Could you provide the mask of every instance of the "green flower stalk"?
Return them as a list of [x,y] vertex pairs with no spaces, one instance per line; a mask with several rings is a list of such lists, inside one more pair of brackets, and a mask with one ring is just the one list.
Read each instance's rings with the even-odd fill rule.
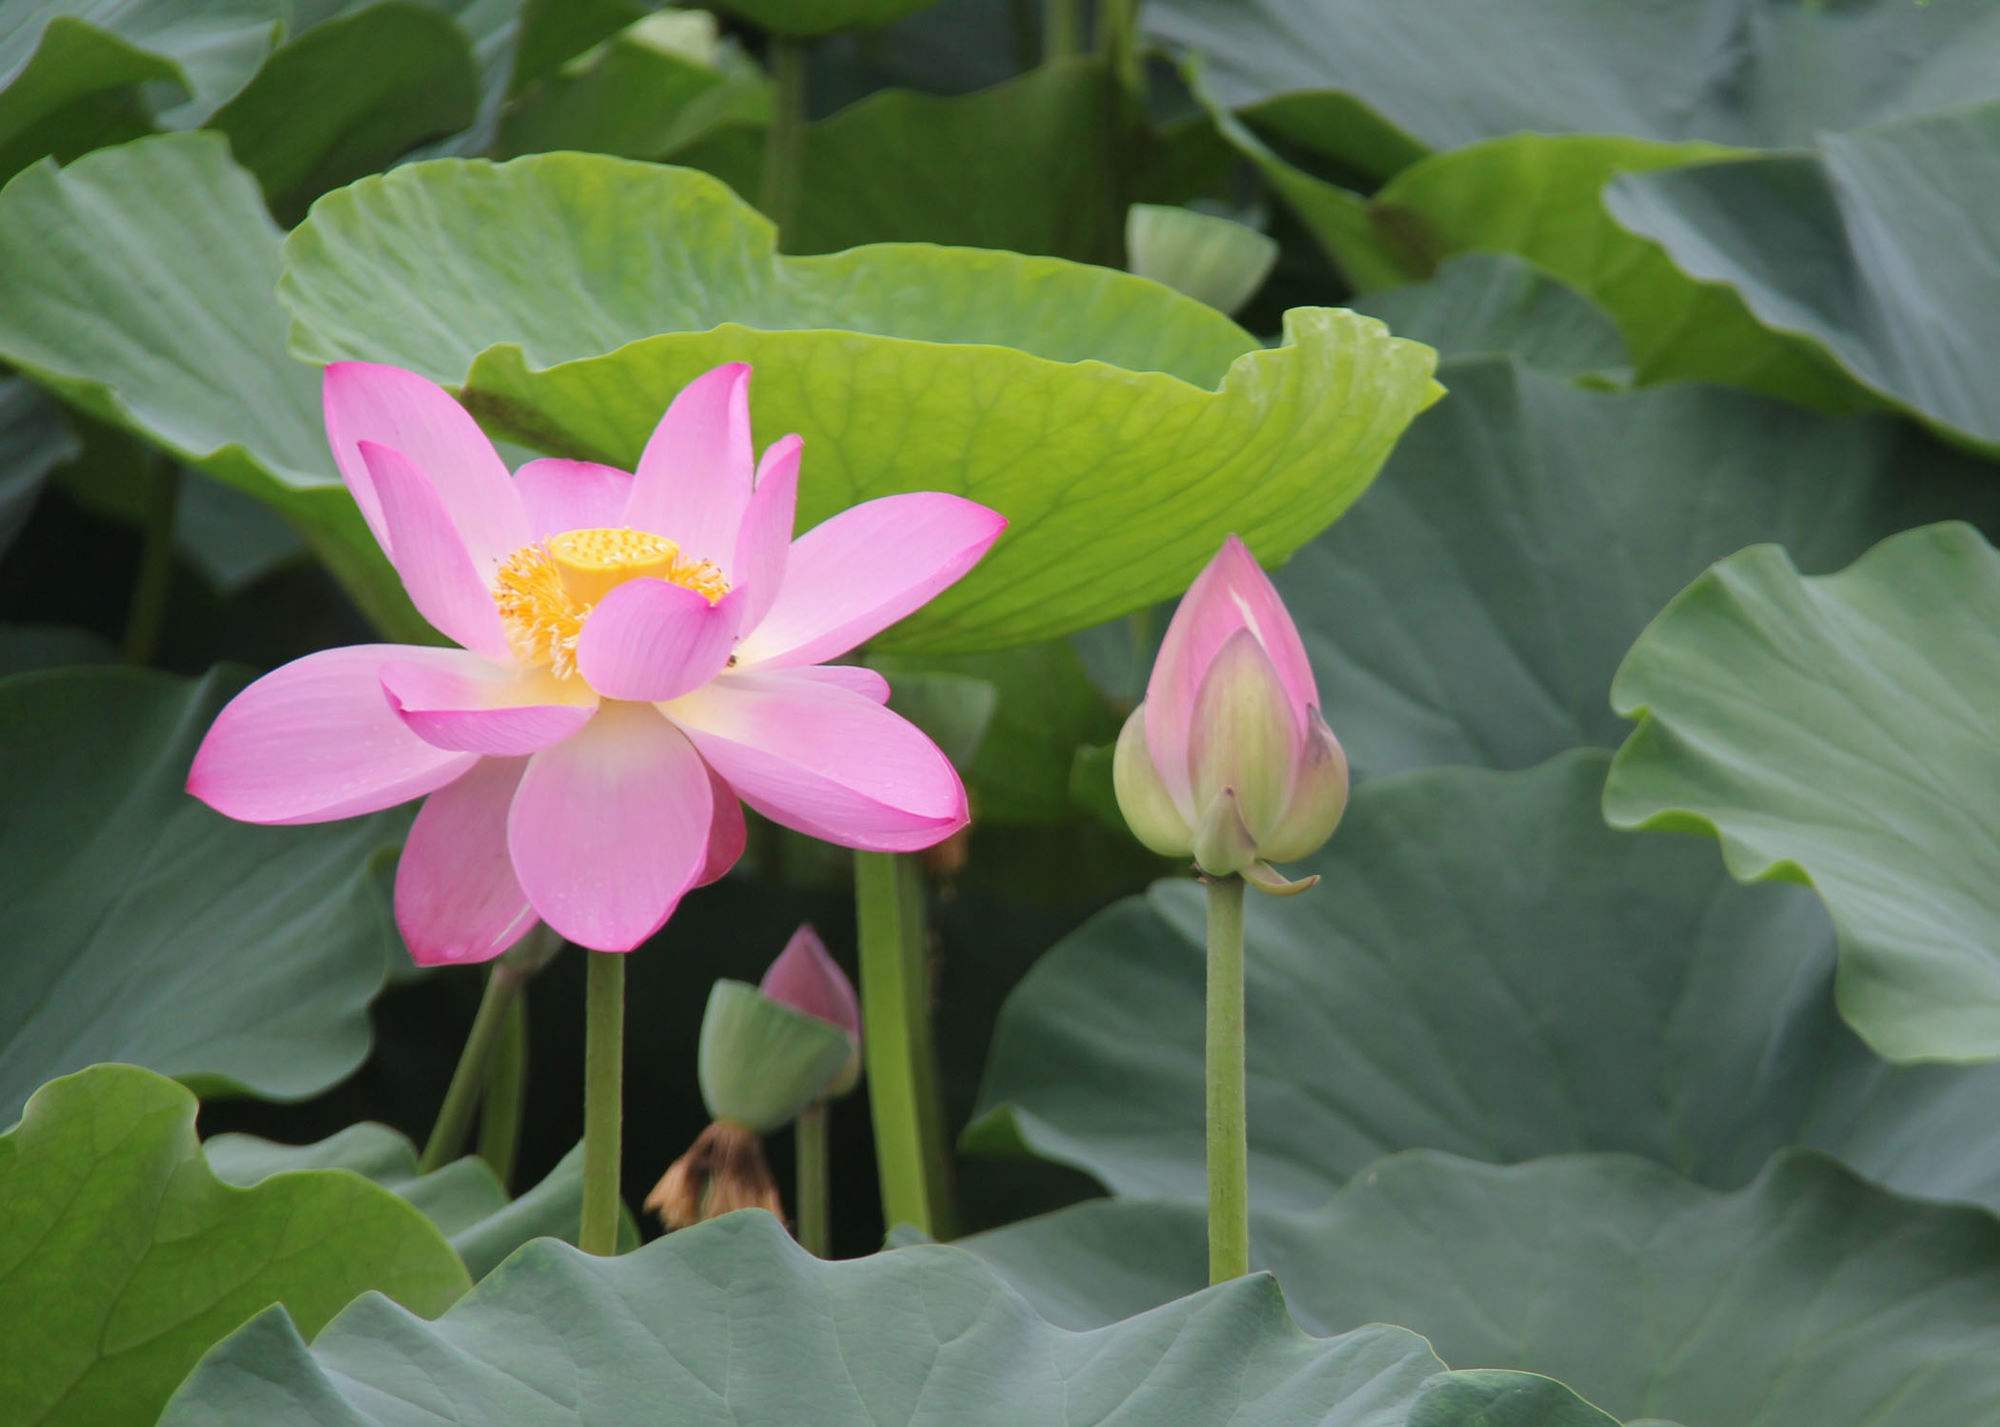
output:
[[1121,810],[1140,842],[1166,856],[1191,857],[1208,885],[1206,1071],[1211,1282],[1238,1276],[1249,1271],[1244,1019],[1244,885],[1275,895],[1296,895],[1318,879],[1289,880],[1271,865],[1308,856],[1328,839],[1345,809],[1349,783],[1345,754],[1320,713],[1316,684],[1297,631],[1274,587],[1239,539],[1232,535],[1187,592],[1169,626],[1149,681],[1146,698],[1127,720],[1115,750],[1114,779]]

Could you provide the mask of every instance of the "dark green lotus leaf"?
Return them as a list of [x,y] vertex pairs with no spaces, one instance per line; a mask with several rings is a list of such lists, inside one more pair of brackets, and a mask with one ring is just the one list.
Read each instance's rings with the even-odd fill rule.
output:
[[1859,383],[1959,439],[2000,450],[2000,412],[1983,377],[2000,337],[2000,275],[1985,239],[2000,222],[2000,102],[1849,133],[1823,135],[1811,153],[1766,156],[1618,178],[1606,191],[1606,203],[1617,222],[1660,245],[1692,281],[1723,284],[1774,331],[1820,344]]
[[162,127],[188,127],[202,122],[248,81],[284,33],[288,8],[279,0],[205,0],[197,6],[182,0],[25,0],[0,8],[0,178],[49,153],[67,158]]
[[59,407],[27,382],[17,378],[0,378],[0,555],[11,545],[30,515],[49,470],[75,455],[77,443]]
[[81,410],[128,432],[273,507],[299,528],[365,612],[395,638],[435,639],[412,609],[334,470],[321,427],[318,374],[285,354],[286,316],[272,298],[281,238],[251,177],[233,162],[220,135],[161,136],[93,153],[60,170],[46,163],[22,172],[0,192],[0,358]]
[[[1727,1194],[1695,1186],[1654,1164],[1620,1155],[1566,1155],[1503,1169],[1428,1151],[1389,1157],[1314,1210],[1262,1215],[1252,1223],[1252,1263],[1275,1270],[1293,1312],[1311,1332],[1339,1332],[1375,1320],[1407,1324],[1426,1335],[1447,1363],[1520,1367],[1556,1376],[1616,1416],[1721,1427],[1990,1427],[2000,1417],[2000,1222],[1984,1209],[1912,1202],[1869,1184],[1824,1156],[1795,1150],[1779,1156],[1752,1184]],[[963,1241],[1033,1301],[1049,1299],[1074,1327],[1112,1320],[1190,1291],[1202,1281],[1202,1222],[1197,1205],[1100,1200]]]
[[21,1120],[0,1142],[0,1331],[9,1347],[0,1358],[0,1393],[10,1422],[25,1427],[151,1427],[174,1388],[208,1348],[270,1305],[281,1304],[302,1332],[313,1333],[358,1295],[374,1289],[417,1313],[439,1314],[469,1286],[465,1270],[436,1228],[406,1202],[350,1173],[321,1171],[287,1175],[246,1190],[218,1180],[203,1156],[194,1128],[197,1101],[179,1085],[134,1066],[102,1065],[51,1082],[30,1099]]
[[1841,932],[1840,1004],[1846,1017],[1883,1055],[1896,1059],[1989,1060],[2000,1056],[2000,759],[2000,555],[1969,525],[1944,523],[1895,535],[1837,574],[1807,579],[1776,545],[1747,549],[1702,574],[1644,631],[1617,673],[1612,702],[1639,725],[1620,751],[1605,796],[1605,815],[1616,825],[1714,832],[1730,870],[1744,880],[1773,877],[1813,884]]
[[1432,280],[1368,293],[1353,300],[1352,309],[1380,318],[1399,334],[1433,345],[1445,359],[1484,355],[1509,355],[1528,367],[1560,376],[1614,378],[1628,370],[1630,358],[1618,329],[1606,313],[1573,288],[1521,258],[1508,254],[1474,251],[1443,262]]
[[881,26],[934,4],[937,0],[719,0],[717,8],[747,19],[765,30],[792,37],[815,36],[837,31]]
[[299,317],[293,348],[313,361],[355,356],[396,362],[463,388],[467,403],[498,430],[544,448],[631,465],[671,394],[700,371],[734,358],[756,366],[753,413],[763,441],[795,429],[807,439],[800,528],[866,498],[907,490],[952,490],[1000,508],[1013,528],[970,575],[896,628],[886,644],[959,653],[1049,638],[1153,602],[1183,588],[1232,529],[1268,560],[1280,559],[1339,514],[1364,487],[1409,419],[1435,397],[1430,349],[1393,338],[1377,322],[1332,309],[1294,309],[1283,345],[1266,350],[1215,310],[1133,276],[1047,259],[976,250],[883,244],[823,257],[779,258],[769,225],[711,177],[599,156],[558,154],[500,164],[414,164],[328,196],[289,240],[281,296]]
[[[1328,849],[1295,870],[1323,875],[1316,890],[1289,900],[1252,899],[1248,937],[1249,1138],[1253,1202],[1268,1208],[1309,1209],[1387,1152],[1426,1147],[1502,1163],[1585,1149],[1637,1153],[1719,1188],[1743,1185],[1781,1146],[1811,1143],[1904,1193],[2000,1205],[2000,1146],[1981,1121],[2000,1088],[2000,1068],[1898,1070],[1878,1060],[1840,1020],[1833,1005],[1834,946],[1823,910],[1799,887],[1738,887],[1697,840],[1623,834],[1604,826],[1597,805],[1608,756],[1578,751],[1523,773],[1441,770],[1364,783]],[[1040,960],[1004,1005],[968,1150],[1033,1153],[1089,1172],[1116,1193],[1198,1200],[1203,1192],[1203,901],[1192,882],[1167,881],[1100,914]]]
[[[312,1169],[347,1169],[384,1187],[417,1207],[445,1234],[475,1280],[483,1277],[521,1245],[540,1236],[574,1242],[579,1227],[582,1197],[581,1147],[564,1156],[540,1183],[512,1199],[483,1159],[467,1156],[429,1173],[420,1172],[416,1149],[405,1136],[385,1125],[364,1121],[312,1145],[282,1144],[246,1134],[220,1134],[204,1142],[204,1153],[219,1178],[248,1188],[276,1174]],[[624,1248],[637,1247],[637,1230],[627,1216],[621,1226]]]
[[2000,529],[2000,496],[1990,468],[1881,417],[1831,418],[1745,393],[1688,383],[1619,393],[1589,390],[1511,361],[1490,359],[1448,361],[1442,373],[1452,395],[1416,422],[1367,496],[1333,528],[1299,552],[1276,577],[1313,657],[1328,717],[1358,771],[1376,773],[1450,762],[1521,768],[1583,743],[1614,747],[1628,731],[1610,708],[1611,679],[1632,640],[1670,599],[1711,562],[1759,540],[1782,541],[1808,570],[1836,569],[1889,532],[1950,515],[1972,516]]
[[191,799],[182,788],[197,742],[240,678],[217,673],[197,684],[132,669],[93,669],[18,675],[0,684],[0,898],[9,909],[8,975],[0,985],[0,1115],[13,1115],[36,1085],[99,1060],[135,1062],[209,1090],[294,1101],[327,1089],[358,1067],[372,1042],[367,1009],[398,946],[368,860],[399,833],[383,816],[302,828],[264,828],[231,822]]
[[277,50],[243,89],[210,118],[208,125],[228,136],[236,160],[255,176],[274,208],[287,222],[295,221],[318,194],[383,166],[424,140],[464,128],[473,122],[480,89],[470,38],[445,10],[410,0],[383,0],[339,13],[307,29]]
[[[529,1426],[657,1421],[668,1408],[677,1427],[748,1423],[856,1427],[891,1421],[916,1427],[1234,1420],[1283,1427],[1401,1427],[1405,1423],[1613,1427],[1609,1420],[1544,1378],[1446,1373],[1416,1334],[1376,1324],[1327,1340],[1301,1335],[1268,1278],[1243,1279],[1094,1332],[1073,1333],[1048,1322],[970,1254],[928,1245],[835,1264],[812,1259],[768,1215],[752,1210],[679,1232],[630,1255],[598,1260],[545,1241],[522,1250],[440,1321],[428,1324],[375,1295],[360,1300],[308,1347],[284,1313],[265,1314],[213,1352],[180,1390],[161,1427],[405,1427],[451,1420]],[[1496,1416],[1439,1417],[1446,1402]],[[1526,1399],[1541,1416],[1497,1415]]]
[[1379,179],[1424,154],[1520,132],[1624,135],[1661,141],[1699,140],[1755,147],[1800,146],[1825,131],[2000,98],[2000,15],[1980,0],[1942,0],[1917,14],[1898,0],[1858,0],[1833,7],[1739,0],[1642,0],[1608,6],[1592,0],[1541,0],[1502,7],[1477,0],[1151,0],[1142,17],[1153,36],[1201,54],[1216,96],[1231,108],[1250,107],[1258,124]]

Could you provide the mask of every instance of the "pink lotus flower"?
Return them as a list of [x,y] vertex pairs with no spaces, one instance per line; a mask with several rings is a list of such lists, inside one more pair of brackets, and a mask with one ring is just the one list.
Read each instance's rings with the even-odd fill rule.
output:
[[854,1048],[845,1068],[827,1089],[827,1098],[843,1097],[855,1087],[860,1075],[861,1016],[856,989],[810,924],[800,926],[762,977],[758,988],[765,997],[845,1030]]
[[511,476],[475,422],[443,389],[401,368],[345,362],[327,368],[323,395],[329,440],[346,484],[420,613],[461,648],[369,644],[312,654],[259,679],[221,711],[194,759],[188,790],[221,813],[244,821],[294,825],[357,816],[424,796],[397,873],[395,915],[416,960],[428,964],[490,960],[542,919],[565,938],[596,950],[628,951],[661,927],[687,891],[722,876],[744,847],[742,801],[781,824],[846,847],[898,851],[928,847],[967,823],[965,791],[948,761],[921,731],[885,708],[887,682],[867,669],[827,664],[953,584],[982,557],[1006,524],[996,512],[947,493],[910,493],[861,503],[792,540],[802,441],[786,435],[753,461],[746,364],[727,364],[696,378],[673,400],[632,473],[580,460],[536,459]]
[[1120,808],[1138,839],[1163,856],[1190,857],[1210,876],[1241,874],[1268,892],[1304,890],[1271,870],[1267,863],[1307,857],[1327,840],[1345,809],[1349,772],[1343,750],[1320,714],[1316,683],[1294,623],[1274,587],[1239,538],[1233,534],[1186,592],[1166,632],[1143,701],[1128,718],[1115,750],[1114,775]]

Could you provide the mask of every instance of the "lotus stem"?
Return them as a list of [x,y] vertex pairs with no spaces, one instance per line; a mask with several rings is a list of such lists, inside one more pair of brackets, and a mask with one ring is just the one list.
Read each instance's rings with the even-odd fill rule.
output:
[[619,1218],[622,1117],[622,1046],[624,1026],[625,961],[620,953],[589,952],[586,958],[588,964],[586,1007],[584,1173],[582,1216],[578,1246],[585,1251],[605,1257],[615,1253]]
[[830,1256],[830,1203],[827,1106],[823,1100],[805,1109],[795,1122],[796,1198],[797,1227],[799,1242],[816,1257],[824,1259]]
[[442,1168],[462,1153],[485,1086],[487,1063],[506,1023],[508,1009],[520,987],[520,975],[512,968],[497,961],[489,971],[481,1001],[418,1166],[424,1174]]
[[864,1056],[885,1220],[891,1226],[907,1222],[936,1240],[951,1237],[950,1160],[943,1133],[943,1117],[930,1019],[927,941],[920,865],[912,855],[860,852],[855,857]]
[[1210,1283],[1220,1283],[1249,1273],[1244,982],[1244,881],[1237,875],[1207,880],[1206,1065],[1206,1103]]
[[805,42],[776,34],[770,43],[770,61],[774,83],[773,110],[766,138],[760,207],[778,228],[781,246],[796,220],[803,163],[807,75]]
[[1043,19],[1043,54],[1045,61],[1075,56],[1082,52],[1082,23],[1079,0],[1044,0]]
[[511,999],[498,1040],[488,1061],[480,1113],[478,1152],[509,1192],[517,1163],[527,1075],[527,987],[522,983]]
[[150,454],[144,457],[142,471],[146,492],[141,556],[126,623],[124,654],[129,662],[143,666],[152,663],[157,654],[164,625],[173,571],[173,539],[181,475],[177,468],[163,458]]

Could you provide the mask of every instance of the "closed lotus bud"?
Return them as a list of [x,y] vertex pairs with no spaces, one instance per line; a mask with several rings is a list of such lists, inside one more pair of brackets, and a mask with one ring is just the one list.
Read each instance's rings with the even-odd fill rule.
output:
[[861,1018],[856,989],[810,925],[801,925],[765,973],[759,988],[766,997],[837,1027],[848,1035],[851,1047],[846,1066],[827,1089],[824,1098],[833,1098],[850,1093],[860,1078]]
[[1287,894],[1312,884],[1288,881],[1268,865],[1309,856],[1328,839],[1344,811],[1349,786],[1345,755],[1320,713],[1316,684],[1295,626],[1273,586],[1240,540],[1232,535],[1187,592],[1169,626],[1143,700],[1121,732],[1114,759],[1114,782],[1121,809],[1138,840],[1163,856],[1190,856],[1210,876],[1241,875],[1264,891]]

